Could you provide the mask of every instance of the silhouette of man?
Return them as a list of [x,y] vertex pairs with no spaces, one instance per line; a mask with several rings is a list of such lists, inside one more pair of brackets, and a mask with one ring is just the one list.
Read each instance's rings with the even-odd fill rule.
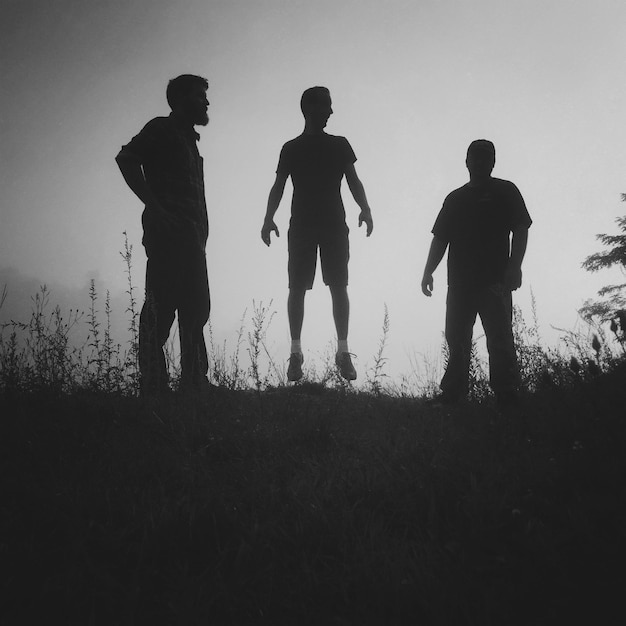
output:
[[273,219],[282,198],[287,177],[291,176],[293,192],[288,240],[288,270],[289,282],[288,315],[292,343],[287,375],[289,381],[298,381],[302,376],[301,330],[303,323],[305,294],[313,285],[319,248],[323,280],[330,289],[334,321],[338,340],[336,363],[340,373],[346,380],[355,380],[357,375],[348,350],[349,300],[347,291],[349,250],[348,230],[341,194],[341,185],[344,175],[351,192],[360,209],[359,226],[365,223],[367,237],[371,235],[373,224],[371,212],[363,186],[355,170],[356,157],[346,137],[328,135],[324,130],[333,111],[330,93],[327,88],[317,86],[306,90],[301,97],[301,108],[305,121],[303,134],[284,144],[281,151],[274,184],[270,190],[265,218],[261,233],[262,240],[269,247],[272,230],[279,237],[279,231]]
[[520,193],[514,183],[491,176],[495,161],[495,148],[492,142],[480,138],[469,145],[466,161],[470,181],[448,195],[432,229],[433,236],[421,284],[423,293],[430,297],[433,290],[433,274],[448,248],[448,288],[445,331],[449,352],[447,367],[440,385],[442,394],[437,399],[443,403],[453,403],[467,395],[473,331],[476,316],[480,315],[486,337],[489,356],[490,382],[500,406],[516,403],[519,383],[519,373],[512,330],[512,291],[518,289],[522,282],[521,264],[526,250],[529,228],[532,222]]
[[144,246],[147,256],[145,299],[139,321],[139,360],[142,394],[159,393],[168,390],[168,377],[164,349],[177,311],[178,317],[181,353],[181,388],[198,388],[207,385],[208,362],[203,330],[209,316],[210,304],[205,248],[208,235],[208,223],[203,180],[203,161],[196,146],[199,136],[193,127],[208,125],[207,79],[192,75],[182,75],[169,81],[165,95],[171,110],[170,116],[153,118],[117,155],[116,160],[126,183],[145,206],[142,217]]

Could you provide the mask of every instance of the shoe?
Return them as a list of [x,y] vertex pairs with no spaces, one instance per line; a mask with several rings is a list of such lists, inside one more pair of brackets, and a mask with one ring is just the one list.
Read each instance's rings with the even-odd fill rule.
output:
[[302,368],[302,364],[304,360],[302,353],[291,353],[288,366],[287,373],[287,377],[288,381],[295,382],[301,379],[303,375]]
[[350,353],[346,352],[340,352],[342,353],[337,353],[335,361],[341,375],[345,379],[349,381],[355,380],[357,377],[357,373],[352,363]]

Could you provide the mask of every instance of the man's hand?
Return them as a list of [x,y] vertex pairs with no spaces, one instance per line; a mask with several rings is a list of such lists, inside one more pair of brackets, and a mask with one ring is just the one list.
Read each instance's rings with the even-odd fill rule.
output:
[[271,232],[274,231],[279,238],[279,231],[274,221],[272,220],[266,220],[263,225],[261,232],[261,237],[264,243],[269,247],[271,243]]
[[359,216],[358,226],[360,227],[364,223],[367,225],[366,236],[369,237],[373,230],[373,221],[371,211],[367,210],[362,210]]
[[436,269],[441,261],[444,255],[448,245],[447,241],[434,234],[430,247],[422,278],[421,287],[423,294],[429,297],[432,295],[434,282],[433,279],[433,273]]
[[521,267],[514,264],[509,263],[506,270],[505,277],[505,285],[509,290],[514,291],[520,287],[522,283],[522,272]]
[[423,294],[427,296],[427,297],[431,297],[433,291],[434,285],[433,275],[425,273],[422,278],[421,287]]

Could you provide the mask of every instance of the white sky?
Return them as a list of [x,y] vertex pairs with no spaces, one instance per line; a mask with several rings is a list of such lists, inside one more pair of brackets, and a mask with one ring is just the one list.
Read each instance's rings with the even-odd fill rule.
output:
[[[213,304],[212,323],[217,334],[232,339],[244,311],[260,300],[276,308],[268,340],[277,357],[287,356],[289,338],[285,310],[289,185],[276,219],[282,236],[267,250],[258,236],[281,145],[302,131],[299,97],[304,89],[317,83],[330,88],[335,109],[326,131],[348,137],[358,157],[356,166],[373,210],[375,228],[371,239],[356,227],[358,209],[344,184],[344,197],[351,234],[350,294],[352,306],[350,348],[357,354],[361,380],[378,346],[385,302],[390,312],[389,374],[410,373],[410,355],[439,353],[445,306],[445,265],[435,273],[435,295],[429,301],[418,290],[432,225],[446,193],[466,182],[465,149],[473,138],[493,139],[498,154],[494,175],[518,184],[534,221],[524,268],[525,284],[514,298],[530,319],[530,288],[535,294],[544,339],[555,342],[557,335],[550,327],[573,328],[580,305],[613,278],[610,273],[591,276],[579,268],[583,258],[599,249],[594,234],[615,231],[614,218],[625,212],[619,194],[626,191],[626,5],[622,0],[237,0],[111,0],[3,0],[0,33],[1,126],[0,161],[0,269],[13,268],[23,277],[57,285],[60,294],[77,288],[86,298],[88,278],[96,277],[100,291],[122,292],[126,285],[120,253],[125,229],[135,247],[135,282],[143,285],[144,260],[141,246],[140,203],[125,186],[113,158],[117,152],[150,118],[168,113],[164,92],[168,79],[185,72],[208,77],[211,125],[200,130],[211,228],[208,259]],[[307,302],[303,340],[306,355],[314,359],[334,337],[328,292],[319,276]],[[8,294],[20,291],[19,275]]]

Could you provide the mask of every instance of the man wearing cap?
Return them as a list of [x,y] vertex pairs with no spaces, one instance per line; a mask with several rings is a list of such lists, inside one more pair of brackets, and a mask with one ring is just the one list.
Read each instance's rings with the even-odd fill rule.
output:
[[433,291],[433,274],[448,249],[448,289],[445,328],[445,335],[449,351],[448,363],[440,385],[442,394],[436,399],[443,404],[454,403],[467,396],[474,322],[479,314],[485,332],[489,356],[490,382],[499,406],[505,407],[516,403],[519,384],[519,373],[512,330],[512,291],[518,289],[522,282],[521,264],[526,250],[529,228],[532,222],[518,188],[512,182],[491,177],[495,161],[495,147],[491,141],[480,139],[469,144],[466,161],[470,181],[447,196],[432,229],[433,236],[421,284],[422,292],[430,298]]

